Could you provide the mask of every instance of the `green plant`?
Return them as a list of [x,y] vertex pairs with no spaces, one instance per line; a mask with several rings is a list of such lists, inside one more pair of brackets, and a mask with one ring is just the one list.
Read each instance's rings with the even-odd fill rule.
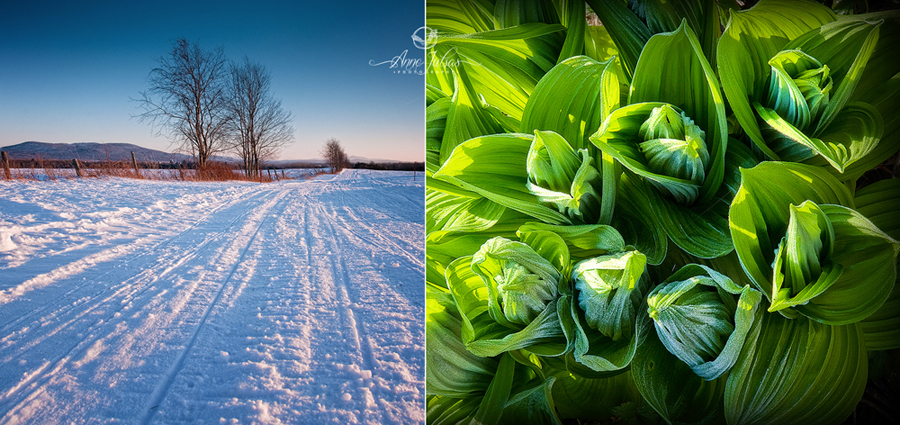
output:
[[592,1],[432,0],[427,3],[427,24],[439,34],[428,54],[426,175],[427,391],[429,423],[727,423],[732,424],[841,423],[855,411],[866,420],[891,420],[861,401],[885,358],[900,353],[900,291],[896,286],[900,232],[900,185],[872,169],[896,160],[900,145],[900,66],[892,50],[900,40],[900,12],[893,10],[851,14],[854,8],[836,4],[834,11],[816,2],[763,0],[751,7],[712,1]]

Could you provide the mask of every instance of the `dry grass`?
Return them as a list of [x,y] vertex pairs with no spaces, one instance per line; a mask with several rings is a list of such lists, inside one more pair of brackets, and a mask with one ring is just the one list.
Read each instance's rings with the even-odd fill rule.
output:
[[[111,177],[168,181],[190,181],[194,182],[211,181],[249,181],[263,183],[271,182],[287,178],[283,170],[262,170],[259,177],[249,177],[240,170],[236,169],[225,163],[215,162],[199,169],[187,168],[157,169],[142,168],[134,169],[133,163],[126,161],[103,161],[80,164],[83,178],[106,178]],[[78,178],[74,168],[59,168],[52,166],[60,164],[47,164],[38,157],[25,167],[12,168],[12,180],[37,181],[54,181]],[[319,171],[304,177],[308,179],[323,172]]]

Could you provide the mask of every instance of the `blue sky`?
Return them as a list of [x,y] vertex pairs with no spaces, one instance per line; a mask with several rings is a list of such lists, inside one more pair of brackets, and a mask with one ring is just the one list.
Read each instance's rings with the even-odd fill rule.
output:
[[6,2],[0,15],[0,147],[32,140],[57,143],[78,142],[127,142],[150,148],[171,151],[169,140],[155,135],[151,126],[131,117],[141,112],[135,99],[147,88],[147,76],[158,58],[168,53],[175,38],[183,37],[206,48],[223,47],[227,58],[237,61],[245,56],[266,66],[273,78],[272,92],[294,116],[295,142],[283,150],[281,159],[317,158],[326,138],[337,137],[349,155],[374,158],[424,161],[424,76],[389,68],[391,64],[369,65],[390,60],[407,50],[407,59],[424,58],[423,51],[415,47],[410,36],[424,24],[424,0],[355,2],[337,1],[298,2],[294,1],[164,1]]

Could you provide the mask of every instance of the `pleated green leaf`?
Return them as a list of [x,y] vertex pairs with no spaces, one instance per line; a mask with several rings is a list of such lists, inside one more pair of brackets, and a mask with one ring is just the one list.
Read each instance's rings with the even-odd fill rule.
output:
[[552,68],[556,63],[565,38],[565,27],[559,24],[525,23],[514,27],[468,34],[442,36],[437,38],[434,49],[441,58],[454,56],[458,59],[444,61],[456,66],[455,72],[463,71],[469,78],[474,92],[483,97],[486,103],[495,107],[516,121],[521,120],[525,105],[535,86],[542,76]]
[[835,90],[816,125],[812,135],[817,136],[828,127],[851,97],[876,47],[879,36],[879,28],[884,21],[849,20],[842,19],[834,22],[825,24],[789,42],[783,49],[788,50],[801,50],[829,67],[835,86]]
[[[568,418],[577,419],[582,421],[589,420],[599,421],[610,420],[614,413],[620,411],[619,407],[623,405],[634,405],[642,402],[641,396],[634,384],[631,374],[626,372],[607,378],[592,379],[580,377],[564,371],[560,371],[553,374],[556,379],[552,388],[553,400],[561,418]],[[629,419],[620,414],[616,417],[622,420]]]
[[547,231],[559,235],[565,243],[573,261],[579,261],[598,256],[619,252],[625,249],[624,239],[614,227],[606,225],[587,225],[565,226],[531,222],[523,225],[518,229],[519,236],[524,239],[530,233]]
[[880,308],[888,298],[896,280],[896,266],[900,243],[884,233],[857,211],[837,205],[823,205],[822,209],[831,221],[835,229],[835,247],[830,260],[844,268],[842,274],[830,288],[804,305],[795,308],[805,316],[824,323],[839,324],[853,323],[868,317]]
[[443,97],[436,100],[427,107],[425,113],[426,117],[425,121],[426,135],[425,147],[426,153],[426,167],[431,174],[441,166],[440,155],[442,142],[446,125],[447,117],[451,109],[452,101],[451,97]]
[[534,217],[544,222],[555,224],[571,224],[570,220],[556,210],[544,206],[527,188],[526,158],[534,136],[522,134],[501,134],[474,138],[459,145],[441,167],[434,175],[434,179],[442,180],[478,194],[496,203]]
[[727,25],[719,41],[717,49],[717,64],[724,92],[737,119],[746,133],[760,150],[773,159],[779,159],[778,155],[767,147],[751,105],[752,100],[762,101],[765,97],[771,70],[768,61],[790,41],[824,24],[834,21],[836,17],[830,9],[814,2],[802,1],[763,0],[748,10],[731,12]]
[[705,133],[705,141],[710,160],[705,164],[705,176],[697,198],[700,203],[709,202],[715,195],[722,181],[727,138],[727,126],[724,99],[715,73],[706,59],[694,33],[684,20],[675,32],[658,34],[649,40],[640,57],[632,82],[629,104],[644,102],[665,102],[676,106]]
[[585,56],[576,56],[563,61],[550,70],[538,83],[527,103],[521,120],[521,133],[532,133],[536,130],[548,130],[561,134],[576,150],[589,147],[588,138],[600,125],[605,117],[614,109],[618,107],[620,98],[618,77],[616,76],[613,61],[598,62]]
[[427,9],[426,26],[441,32],[453,34],[462,34],[485,31],[494,29],[494,23],[491,15],[494,8],[493,3],[487,0],[427,0],[426,5]]
[[426,394],[460,398],[483,394],[487,389],[497,368],[497,359],[475,356],[466,349],[461,339],[461,320],[452,297],[448,291],[431,285],[426,286],[426,343],[436,348],[427,351],[426,358],[428,365],[426,372]]
[[740,287],[727,277],[706,266],[691,264],[683,267],[651,291],[647,297],[648,313],[654,322],[657,336],[667,349],[686,364],[699,376],[707,381],[715,379],[728,372],[737,359],[762,297],[760,293],[750,287]]
[[558,63],[562,62],[571,57],[582,55],[584,54],[585,40],[585,34],[587,23],[585,18],[586,14],[586,6],[585,1],[573,0],[558,0],[557,2],[562,23],[567,29],[565,41],[559,56]]
[[497,29],[507,28],[516,26],[527,23],[561,23],[561,22],[552,2],[548,0],[542,0],[526,2],[511,0],[497,0],[494,6],[493,15]]
[[644,398],[667,423],[720,424],[724,422],[722,403],[726,382],[724,377],[710,381],[704,380],[694,373],[690,367],[667,350],[658,337],[648,315],[644,313],[639,321],[646,322],[647,326],[640,327],[643,334],[639,336],[642,342],[633,359],[631,371],[635,384]]
[[628,75],[633,75],[639,57],[644,46],[653,34],[649,30],[644,22],[629,9],[624,2],[599,0],[588,0],[588,4],[597,15],[608,31],[619,52],[623,67]]
[[581,377],[594,378],[602,378],[612,376],[627,370],[630,365],[639,344],[638,336],[638,321],[633,322],[634,329],[632,337],[615,340],[592,328],[587,323],[585,313],[578,305],[577,296],[574,292],[574,286],[570,286],[561,296],[558,302],[558,313],[562,327],[569,344],[565,364],[560,367]]
[[801,164],[767,161],[748,169],[741,169],[741,185],[731,204],[729,215],[729,224],[734,245],[744,269],[759,290],[771,301],[773,268],[778,245],[787,230],[790,205],[810,200],[819,204],[853,205],[849,191],[834,177],[824,169]]
[[[665,104],[659,103],[643,103],[623,107],[613,112],[591,139],[594,144],[644,180],[654,183],[654,188],[649,188],[642,182],[628,182],[629,189],[621,188],[616,202],[634,206],[631,217],[640,217],[652,211],[653,219],[649,225],[663,230],[680,247],[692,255],[702,258],[714,258],[728,253],[733,249],[727,223],[728,207],[739,183],[738,167],[751,167],[757,163],[749,151],[736,141],[723,160],[722,180],[717,193],[709,203],[697,202],[688,205],[671,198],[673,193],[678,193],[681,198],[688,198],[701,190],[691,181],[653,173],[644,154],[640,148],[638,130],[655,109]],[[665,252],[665,241],[658,241],[644,231],[644,236],[638,240],[653,242],[651,253]],[[629,230],[620,229],[628,242]],[[657,192],[660,187],[668,188],[666,192]],[[645,246],[638,249],[646,250]]]
[[[772,302],[772,310],[778,310],[787,317],[797,317],[797,313],[823,323],[838,325],[858,322],[875,312],[889,296],[896,277],[896,259],[900,245],[859,213],[839,204],[852,205],[848,190],[822,169],[798,164],[767,162],[749,170],[743,170],[742,185],[730,209],[730,223],[735,246],[742,264],[754,283]],[[807,201],[817,204],[822,214],[808,215],[804,226],[814,226],[820,230],[798,239],[802,232],[792,226],[800,220],[798,214],[793,221],[790,214],[805,206]],[[833,226],[833,243],[827,228]],[[803,258],[816,255],[815,261]],[[792,242],[801,244],[792,248]]]
[[584,312],[587,325],[615,341],[633,337],[635,313],[642,296],[642,281],[646,267],[646,257],[635,250],[583,260],[574,266],[572,276],[578,295],[578,305]]
[[862,396],[867,380],[867,357],[863,335],[859,324],[839,326],[824,325],[802,318],[792,320],[760,310],[739,358],[727,379],[724,404],[726,420],[732,425],[769,424],[840,424],[850,415]]
[[551,376],[538,385],[531,388],[520,390],[510,398],[504,407],[503,413],[500,419],[500,423],[508,424],[539,425],[549,424],[554,425],[561,425],[562,423],[557,415],[552,396],[552,388],[556,378]]
[[541,313],[525,326],[511,324],[503,315],[495,315],[499,300],[492,298],[491,292],[497,289],[489,289],[490,282],[486,282],[472,270],[472,256],[460,258],[451,263],[446,270],[446,280],[461,315],[462,323],[461,338],[467,349],[477,356],[492,357],[512,350],[523,349],[533,350],[542,354],[559,355],[565,351],[566,345],[556,310],[556,300],[550,301]]
[[667,247],[667,236],[657,217],[652,213],[651,196],[656,196],[647,183],[634,175],[623,174],[620,180],[615,212],[611,223],[622,235],[625,242],[646,255],[648,264],[655,265],[661,264],[666,257]]
[[563,137],[553,131],[535,131],[535,135],[526,160],[526,170],[528,174],[527,188],[542,204],[555,208],[575,223],[595,224],[611,213],[613,207],[602,203],[608,198],[603,196],[603,189],[612,184],[604,184],[604,177],[598,169],[600,164],[596,164],[587,149],[574,150]]
[[472,138],[504,132],[503,126],[487,111],[488,107],[482,100],[474,89],[464,68],[460,68],[454,73],[457,89],[453,95],[446,119],[444,132],[440,148],[440,163],[443,164],[458,145]]

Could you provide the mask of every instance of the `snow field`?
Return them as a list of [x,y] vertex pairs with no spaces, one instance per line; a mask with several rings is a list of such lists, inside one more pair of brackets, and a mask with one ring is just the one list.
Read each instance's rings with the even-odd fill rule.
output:
[[0,274],[0,423],[130,422],[139,423],[416,423],[424,421],[424,260],[424,184],[407,173],[348,170],[303,182],[251,183],[186,183],[118,179],[29,183],[0,181],[0,242]]

